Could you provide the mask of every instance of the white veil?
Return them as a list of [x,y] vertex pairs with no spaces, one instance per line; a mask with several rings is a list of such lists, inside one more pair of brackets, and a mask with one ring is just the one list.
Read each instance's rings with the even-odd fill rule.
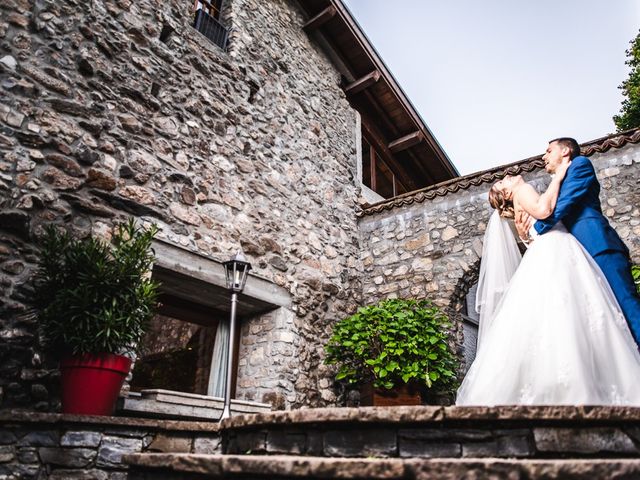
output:
[[519,250],[514,236],[507,220],[501,217],[496,209],[491,216],[485,233],[476,300],[476,310],[479,314],[478,349],[492,321],[497,307],[513,275],[518,267],[522,256]]

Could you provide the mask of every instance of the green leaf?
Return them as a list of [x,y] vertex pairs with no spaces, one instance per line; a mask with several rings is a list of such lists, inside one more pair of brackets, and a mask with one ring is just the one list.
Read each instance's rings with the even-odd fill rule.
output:
[[65,231],[51,225],[46,227],[39,243],[38,268],[34,277],[34,299],[39,322],[40,333],[47,347],[55,352],[94,353],[105,351],[116,353],[139,346],[146,325],[153,315],[157,306],[158,284],[147,276],[155,259],[150,245],[158,229],[154,226],[146,230],[138,227],[132,218],[127,223],[115,225],[111,243],[90,237],[84,238],[74,238]]
[[[334,324],[329,341],[325,348],[326,354],[325,363],[338,365],[336,379],[352,384],[360,383],[366,379],[372,379],[377,386],[387,388],[419,378],[425,385],[445,391],[456,387],[457,359],[447,344],[451,331],[447,316],[437,307],[427,300],[399,299],[388,299],[375,304],[359,308],[357,313]],[[348,365],[348,374],[342,369]]]
[[621,110],[619,114],[614,116],[613,119],[618,131],[622,131],[640,126],[640,33],[630,42],[631,46],[626,52],[627,58],[626,63],[630,68],[628,78],[618,87],[622,92],[623,98]]

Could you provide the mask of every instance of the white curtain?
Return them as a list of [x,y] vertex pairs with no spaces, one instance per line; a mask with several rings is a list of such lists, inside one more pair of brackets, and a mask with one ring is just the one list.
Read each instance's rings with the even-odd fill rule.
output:
[[208,396],[219,397],[224,397],[225,391],[225,383],[226,369],[229,353],[229,339],[230,333],[229,322],[225,321],[219,321],[214,343],[207,393]]

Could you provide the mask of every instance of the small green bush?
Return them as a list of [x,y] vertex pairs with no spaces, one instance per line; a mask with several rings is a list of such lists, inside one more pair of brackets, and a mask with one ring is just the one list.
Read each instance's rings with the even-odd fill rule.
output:
[[327,355],[325,363],[340,366],[335,378],[354,385],[372,381],[375,387],[390,389],[402,383],[415,382],[442,390],[451,389],[455,384],[456,358],[447,343],[447,328],[451,326],[446,315],[429,301],[406,299],[389,299],[373,305],[360,308],[357,313],[336,323],[329,342],[325,347]]
[[36,309],[43,342],[60,355],[105,352],[118,354],[134,350],[139,345],[147,324],[157,306],[158,284],[149,277],[154,258],[150,247],[157,230],[155,226],[147,230],[137,227],[131,219],[128,223],[116,225],[111,244],[94,238],[76,239],[52,226],[47,227],[41,241],[38,269],[34,279]]
[[633,279],[637,289],[639,295],[640,293],[640,265],[634,265],[631,270],[632,272]]

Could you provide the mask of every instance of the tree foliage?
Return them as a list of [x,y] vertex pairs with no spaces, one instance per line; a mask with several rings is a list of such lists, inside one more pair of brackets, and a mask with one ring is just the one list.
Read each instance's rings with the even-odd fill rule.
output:
[[630,66],[631,70],[628,79],[624,81],[619,87],[623,92],[624,99],[620,113],[614,116],[613,119],[618,131],[622,131],[640,126],[640,33],[630,42],[631,46],[626,52],[627,58],[626,65]]
[[339,369],[335,379],[354,384],[373,381],[374,386],[390,389],[399,384],[416,381],[429,387],[450,388],[455,384],[456,359],[447,342],[450,324],[446,315],[429,301],[422,300],[388,299],[377,304],[360,308],[357,313],[336,323],[331,338],[325,348],[327,355],[325,364],[338,364]]
[[154,260],[151,243],[157,231],[155,226],[147,230],[137,227],[132,219],[128,223],[116,225],[111,244],[95,238],[76,239],[52,226],[47,227],[41,241],[38,268],[34,278],[35,300],[41,334],[45,343],[57,354],[102,353],[123,353],[139,345],[147,323],[152,317],[157,306],[158,284],[150,279],[150,270]]

